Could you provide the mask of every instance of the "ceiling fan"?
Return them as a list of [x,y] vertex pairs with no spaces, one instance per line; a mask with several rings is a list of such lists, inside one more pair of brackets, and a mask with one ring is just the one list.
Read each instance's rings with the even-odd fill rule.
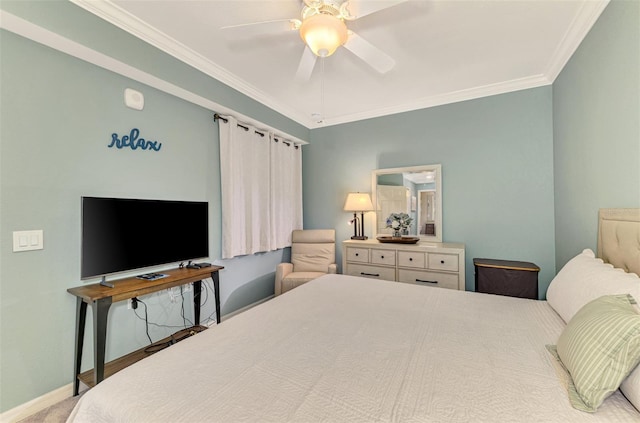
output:
[[306,45],[296,73],[296,79],[303,81],[309,80],[315,65],[318,56],[324,58],[333,54],[338,47],[342,46],[358,57],[377,71],[384,74],[395,66],[395,60],[354,32],[347,28],[346,22],[351,21],[396,5],[408,0],[391,0],[383,1],[361,0],[303,0],[304,5],[301,12],[301,18],[284,19],[228,26],[221,29],[248,36],[289,31],[297,31]]

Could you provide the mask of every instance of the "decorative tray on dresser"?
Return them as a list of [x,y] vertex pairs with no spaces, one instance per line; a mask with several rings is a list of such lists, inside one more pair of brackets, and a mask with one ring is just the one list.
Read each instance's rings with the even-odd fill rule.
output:
[[376,239],[380,242],[385,243],[389,243],[412,244],[416,244],[420,239],[419,237],[411,236],[403,236],[399,237],[389,236],[378,236]]
[[461,290],[465,290],[465,245],[460,243],[442,243],[420,242],[414,244],[398,243],[384,243],[374,239],[361,241],[357,240],[347,240],[343,241],[342,269],[344,274],[363,277]]

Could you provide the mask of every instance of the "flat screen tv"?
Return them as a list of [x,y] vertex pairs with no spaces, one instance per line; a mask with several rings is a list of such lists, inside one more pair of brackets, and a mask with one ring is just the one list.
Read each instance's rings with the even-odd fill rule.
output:
[[81,279],[102,277],[104,282],[106,275],[148,267],[208,257],[208,202],[202,202],[90,197],[82,197]]

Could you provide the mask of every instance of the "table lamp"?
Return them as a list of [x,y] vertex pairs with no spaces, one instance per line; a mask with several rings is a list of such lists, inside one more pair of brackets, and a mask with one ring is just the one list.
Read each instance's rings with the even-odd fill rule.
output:
[[[369,193],[362,193],[356,192],[354,193],[349,193],[344,206],[344,211],[350,211],[354,213],[354,217],[352,221],[355,225],[354,230],[354,235],[350,238],[357,240],[366,240],[367,238],[364,234],[364,212],[370,211],[374,210]],[[358,221],[357,212],[361,212],[360,221],[360,232],[358,235]]]

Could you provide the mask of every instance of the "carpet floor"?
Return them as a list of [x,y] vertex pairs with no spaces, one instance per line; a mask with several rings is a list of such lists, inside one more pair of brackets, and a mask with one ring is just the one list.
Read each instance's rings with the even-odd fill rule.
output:
[[24,419],[19,421],[19,423],[65,423],[71,412],[79,399],[81,395],[68,398]]

